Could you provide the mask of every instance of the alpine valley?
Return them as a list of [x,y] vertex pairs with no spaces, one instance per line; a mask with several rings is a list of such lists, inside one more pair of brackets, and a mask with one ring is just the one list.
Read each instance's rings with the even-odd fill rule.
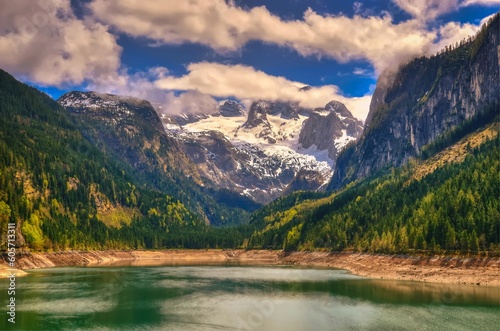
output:
[[[497,13],[477,35],[431,57],[420,57],[381,75],[372,99],[369,116],[363,125],[343,103],[333,100],[317,108],[303,108],[296,102],[255,100],[246,107],[234,99],[222,99],[218,106],[196,112],[173,115],[146,100],[97,92],[67,92],[56,101],[47,95],[18,81],[5,71],[0,71],[0,215],[2,248],[6,248],[7,223],[16,223],[18,247],[32,250],[182,248],[265,248],[292,250],[325,250],[397,253],[433,252],[500,253],[500,153],[499,122],[500,88],[499,55],[500,25]],[[308,87],[296,90],[298,95]]]

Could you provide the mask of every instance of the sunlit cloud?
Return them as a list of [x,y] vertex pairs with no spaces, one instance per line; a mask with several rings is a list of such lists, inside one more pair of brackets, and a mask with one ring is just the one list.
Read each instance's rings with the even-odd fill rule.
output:
[[299,91],[299,88],[307,85],[301,82],[291,81],[283,77],[269,75],[250,66],[236,65],[225,65],[217,63],[202,62],[190,64],[187,68],[188,74],[179,77],[171,76],[163,77],[156,82],[157,87],[169,90],[194,91],[213,96],[223,98],[233,97],[242,100],[292,101],[299,103],[302,107],[311,108],[320,107],[333,100],[341,101],[352,111],[355,116],[361,119],[365,118],[369,108],[369,102],[371,95],[357,98],[349,98],[342,95],[339,88],[333,85],[325,85],[318,87],[313,87],[304,91]]
[[97,79],[116,73],[121,65],[120,57],[122,49],[116,42],[116,37],[108,31],[107,26],[90,20],[81,20],[75,17],[69,0],[55,0],[34,2],[29,0],[20,0],[16,1],[3,1],[1,7],[0,32],[0,64],[2,68],[15,74],[24,76],[29,80],[38,84],[58,86],[65,84],[77,85],[89,78]]
[[[286,21],[268,11],[265,7],[255,7],[247,10],[221,0],[195,0],[179,2],[152,0],[145,3],[128,0],[95,0],[88,4],[95,16],[105,23],[111,25],[132,36],[148,38],[157,42],[168,44],[197,43],[208,46],[220,52],[236,51],[250,41],[259,41],[293,49],[303,56],[327,57],[343,62],[361,59],[370,61],[378,72],[388,67],[405,61],[417,54],[421,54],[430,48],[437,35],[435,31],[428,31],[422,27],[418,20],[411,20],[395,24],[390,15],[365,17],[357,15],[353,17],[341,16],[321,15],[310,9],[304,12],[302,20],[292,20]],[[359,3],[357,9],[362,10]]]

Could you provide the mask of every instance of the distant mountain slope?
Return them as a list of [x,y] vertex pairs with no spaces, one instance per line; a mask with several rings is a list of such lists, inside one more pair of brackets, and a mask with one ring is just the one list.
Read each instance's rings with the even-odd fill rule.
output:
[[339,156],[334,176],[329,189],[339,188],[352,181],[369,175],[388,166],[399,166],[422,153],[426,146],[432,143],[449,131],[473,121],[483,120],[486,122],[499,112],[500,102],[500,79],[498,49],[500,41],[500,19],[498,13],[473,39],[454,49],[449,48],[444,52],[430,58],[421,57],[400,68],[394,78],[382,76],[379,80],[370,108],[370,112],[366,121],[364,131],[357,144],[351,147]]
[[172,171],[178,171],[199,181],[199,177],[196,170],[187,157],[179,147],[175,140],[166,135],[161,121],[151,104],[147,101],[139,99],[108,94],[102,94],[95,92],[79,92],[75,91],[64,94],[58,99],[58,103],[71,113],[81,123],[88,138],[100,148],[125,160],[133,167],[141,171],[149,171],[153,169],[161,169],[165,176],[170,176]]
[[186,124],[181,127],[173,125],[173,118],[164,116],[163,120],[168,135],[177,140],[185,152],[196,165],[200,176],[230,191],[244,195],[259,203],[266,204],[278,197],[296,190],[317,190],[324,187],[329,181],[338,151],[349,142],[355,141],[362,131],[362,123],[354,118],[344,105],[333,100],[323,108],[305,109],[292,102],[271,102],[262,100],[252,103],[247,115],[241,106],[233,101],[227,101],[219,107],[220,112],[230,116],[207,116]]

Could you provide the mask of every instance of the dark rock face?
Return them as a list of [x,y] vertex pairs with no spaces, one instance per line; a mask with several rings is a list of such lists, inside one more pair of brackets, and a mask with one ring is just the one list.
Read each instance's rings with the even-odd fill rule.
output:
[[323,116],[318,113],[313,113],[304,123],[304,125],[300,133],[299,141],[305,149],[313,145],[317,146],[319,150],[329,150],[329,156],[335,155],[337,151],[334,144],[335,139],[342,136],[342,130],[344,127],[339,118],[333,113],[326,116]]
[[287,119],[291,119],[298,118],[298,115],[301,110],[297,103],[289,102],[274,102],[269,104],[267,112],[267,113],[271,115],[280,115],[281,118]]
[[239,103],[231,100],[229,100],[219,107],[220,115],[226,117],[237,117],[244,116],[244,110],[243,106]]
[[279,102],[259,101],[255,101],[251,106],[248,116],[248,120],[245,124],[246,127],[253,127],[257,126],[261,124],[266,124],[267,118],[266,114],[275,116],[279,116],[284,119],[298,119],[301,113],[309,111],[299,106],[298,103],[292,102]]
[[271,126],[267,119],[267,115],[269,108],[269,103],[262,101],[254,102],[251,107],[248,114],[247,121],[243,125],[243,127],[248,128],[254,128],[260,125],[267,127]]
[[356,119],[346,107],[341,103],[336,101],[332,101],[323,108],[317,108],[304,123],[304,125],[300,133],[299,141],[304,148],[310,148],[313,144],[317,146],[318,150],[328,150],[330,158],[335,159],[342,145],[341,140],[349,140],[358,138],[362,131],[362,122]]
[[498,49],[500,36],[499,15],[496,16],[491,23],[472,40],[455,49],[430,58],[417,58],[401,68],[391,80],[381,76],[373,97],[364,131],[357,145],[339,157],[330,189],[338,188],[353,180],[367,176],[387,166],[399,166],[405,164],[410,158],[418,155],[424,146],[432,142],[446,131],[494,108],[498,111],[500,94],[500,78]]
[[[224,189],[244,195],[259,203],[268,203],[282,195],[283,191],[294,178],[299,169],[291,165],[287,167],[283,165],[283,161],[280,157],[268,155],[258,148],[251,145],[235,146],[221,133],[217,131],[207,131],[195,133],[186,133],[179,137],[179,141],[183,150],[195,164],[202,178],[216,184],[217,188]],[[311,171],[324,180],[319,184],[310,183],[308,187],[316,189],[326,180],[316,171]]]

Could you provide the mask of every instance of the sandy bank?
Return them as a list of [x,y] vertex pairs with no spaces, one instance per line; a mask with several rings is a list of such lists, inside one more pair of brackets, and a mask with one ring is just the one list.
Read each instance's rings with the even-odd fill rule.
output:
[[458,284],[470,284],[486,286],[500,286],[500,257],[473,257],[439,256],[416,256],[346,253],[300,252],[295,252],[281,258],[282,262],[300,265],[322,266],[346,269],[357,275],[372,278],[419,281]]
[[[166,250],[162,251],[114,251],[35,253],[22,254],[17,257],[17,265],[20,269],[17,276],[21,276],[25,269],[29,269],[60,266],[120,265],[143,266],[182,264],[206,264],[235,263],[265,265],[280,264],[328,267],[346,269],[357,275],[373,278],[377,278],[461,284],[472,284],[486,286],[500,286],[500,258],[496,257],[461,257],[384,255],[374,254],[313,252],[301,252],[285,253],[281,251],[255,250],[248,251],[240,250]],[[10,274],[7,264],[2,260],[0,264],[0,278]]]

